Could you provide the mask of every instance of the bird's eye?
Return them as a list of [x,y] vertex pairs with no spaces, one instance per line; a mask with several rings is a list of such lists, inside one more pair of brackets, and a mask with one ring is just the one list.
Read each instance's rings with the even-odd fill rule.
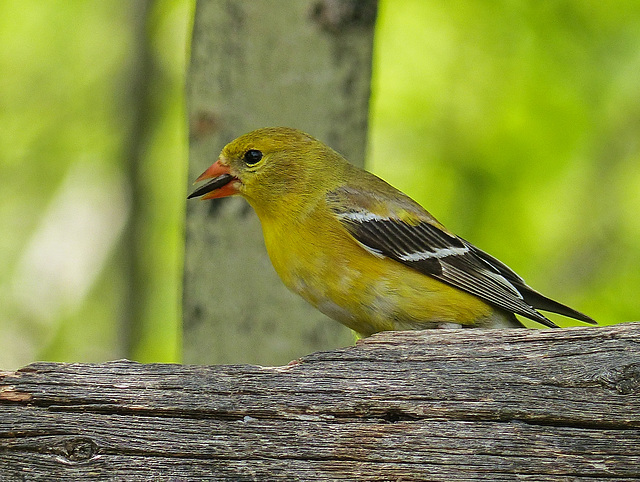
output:
[[248,165],[252,165],[256,163],[262,159],[263,155],[261,151],[253,149],[250,149],[245,153],[243,158],[245,163]]

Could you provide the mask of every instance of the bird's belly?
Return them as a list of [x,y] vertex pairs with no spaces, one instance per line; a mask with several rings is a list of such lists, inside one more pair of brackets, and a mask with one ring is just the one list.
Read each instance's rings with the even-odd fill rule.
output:
[[476,325],[486,323],[494,314],[495,310],[477,298],[440,282],[390,259],[374,257],[357,246],[360,251],[339,254],[316,252],[312,258],[305,258],[302,252],[295,260],[290,259],[283,263],[273,263],[287,287],[300,295],[323,313],[365,336],[381,331],[433,328],[448,324]]

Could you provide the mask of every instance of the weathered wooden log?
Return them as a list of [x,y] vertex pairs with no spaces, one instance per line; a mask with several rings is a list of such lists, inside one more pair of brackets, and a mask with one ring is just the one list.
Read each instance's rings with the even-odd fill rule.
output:
[[98,365],[86,364],[36,363],[15,372],[0,373],[0,480],[19,480],[413,480],[528,480],[565,481],[640,480],[640,322],[607,327],[554,330],[436,330],[420,332],[389,332],[373,336],[349,348],[312,354],[283,367],[221,366],[145,365],[123,360]]

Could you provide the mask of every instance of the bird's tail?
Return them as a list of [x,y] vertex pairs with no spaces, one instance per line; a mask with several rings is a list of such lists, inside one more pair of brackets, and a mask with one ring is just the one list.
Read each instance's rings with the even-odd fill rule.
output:
[[528,286],[524,289],[519,286],[519,290],[525,302],[526,302],[536,309],[560,314],[572,318],[591,324],[595,325],[599,324],[594,319],[576,310],[549,298],[530,288]]

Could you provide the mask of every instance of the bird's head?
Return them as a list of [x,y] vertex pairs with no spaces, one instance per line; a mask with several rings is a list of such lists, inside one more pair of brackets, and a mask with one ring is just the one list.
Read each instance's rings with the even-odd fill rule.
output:
[[255,130],[236,139],[224,147],[217,161],[196,179],[196,182],[211,180],[190,194],[188,198],[214,199],[238,194],[246,198],[259,214],[284,203],[300,203],[309,193],[331,188],[334,180],[339,178],[342,171],[348,163],[337,153],[316,139],[296,129],[280,127]]

